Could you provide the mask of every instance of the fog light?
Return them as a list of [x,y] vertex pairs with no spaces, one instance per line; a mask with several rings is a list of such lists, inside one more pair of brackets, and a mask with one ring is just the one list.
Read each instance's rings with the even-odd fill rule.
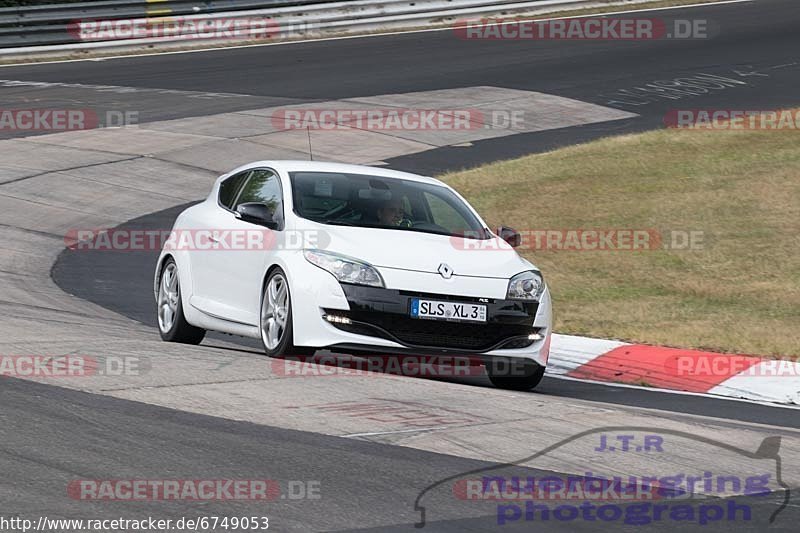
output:
[[541,334],[537,333],[533,333],[528,336],[528,338],[529,340],[534,341],[538,341],[543,339],[543,337]]
[[345,324],[350,324],[353,322],[347,317],[336,315],[325,315],[324,318],[328,321],[332,323]]

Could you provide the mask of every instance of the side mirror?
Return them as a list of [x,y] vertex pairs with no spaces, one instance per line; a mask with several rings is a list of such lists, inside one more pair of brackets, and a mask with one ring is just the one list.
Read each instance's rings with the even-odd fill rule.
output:
[[271,209],[264,204],[255,202],[242,203],[236,207],[235,217],[247,222],[263,226],[275,230],[279,229],[279,222],[275,220],[274,213]]
[[500,238],[508,243],[512,247],[516,247],[520,246],[521,242],[521,235],[515,229],[505,226],[501,226],[497,228],[496,233]]

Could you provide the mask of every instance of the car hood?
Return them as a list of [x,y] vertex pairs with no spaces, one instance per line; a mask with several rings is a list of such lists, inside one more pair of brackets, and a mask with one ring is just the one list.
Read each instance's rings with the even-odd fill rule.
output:
[[531,263],[522,258],[504,241],[496,237],[485,240],[468,239],[406,230],[336,226],[312,223],[313,229],[319,232],[317,238],[318,248],[344,255],[367,262],[376,267],[400,269],[436,273],[443,262],[453,269],[453,275],[507,279],[523,271],[536,269]]

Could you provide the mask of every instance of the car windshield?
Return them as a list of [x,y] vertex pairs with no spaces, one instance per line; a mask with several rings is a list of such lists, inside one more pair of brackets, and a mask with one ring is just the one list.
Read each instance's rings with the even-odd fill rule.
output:
[[290,172],[294,203],[294,211],[299,216],[319,223],[423,232],[477,239],[489,239],[489,233],[462,200],[448,188],[433,184],[407,180],[366,175],[323,172]]

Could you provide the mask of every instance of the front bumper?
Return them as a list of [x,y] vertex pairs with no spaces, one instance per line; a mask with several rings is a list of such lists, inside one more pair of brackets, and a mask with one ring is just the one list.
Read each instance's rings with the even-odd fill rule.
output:
[[[287,264],[285,269],[293,289],[292,298],[295,345],[337,350],[367,352],[375,355],[394,353],[401,354],[434,355],[440,354],[474,356],[484,359],[495,357],[530,359],[543,367],[547,363],[551,332],[551,304],[549,290],[545,290],[539,302],[526,303],[504,299],[507,280],[488,278],[453,278],[445,281],[437,274],[380,270],[390,289],[341,284],[329,273],[307,262],[301,256]],[[411,298],[436,300],[474,302],[487,305],[487,324],[465,323],[410,318],[409,307]],[[348,317],[357,328],[325,320],[326,314]],[[536,332],[543,338],[531,342],[526,336]]]
[[[470,353],[483,353],[499,349],[515,349],[526,348],[543,338],[541,328],[533,325],[539,306],[538,302],[525,302],[510,300],[484,299],[351,285],[341,285],[351,310],[322,309],[324,314],[338,319],[330,323],[336,328],[346,332],[393,341],[405,347],[428,352],[449,353],[455,352]],[[487,323],[412,318],[410,314],[411,303],[416,298],[441,301],[481,304],[487,306]]]

